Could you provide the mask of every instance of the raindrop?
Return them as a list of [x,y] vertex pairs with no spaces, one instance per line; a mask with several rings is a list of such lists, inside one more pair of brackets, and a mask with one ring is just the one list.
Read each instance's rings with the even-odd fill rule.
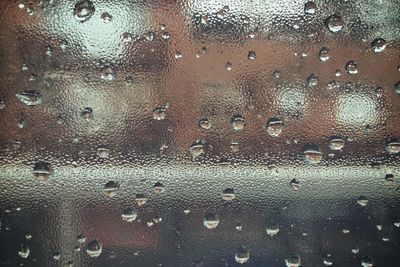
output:
[[278,234],[280,230],[278,225],[270,225],[266,227],[266,231],[267,235],[272,236],[274,236]]
[[25,237],[26,240],[31,240],[32,239],[32,235],[30,234],[26,234]]
[[392,154],[396,154],[400,152],[400,142],[396,141],[391,141],[386,144],[385,149],[388,153]]
[[42,97],[40,93],[36,91],[32,90],[26,90],[28,91],[24,91],[21,93],[17,93],[16,96],[21,102],[29,106],[33,106],[38,105],[42,103]]
[[322,159],[322,157],[323,155],[318,146],[310,146],[309,148],[305,148],[303,152],[303,155],[306,162],[313,164],[315,164],[319,163]]
[[400,95],[400,81],[396,83],[394,87],[395,91],[396,94],[399,95]]
[[82,244],[86,241],[86,237],[82,234],[78,234],[80,235],[77,235],[77,242],[81,244]]
[[113,181],[109,181],[104,185],[103,192],[106,196],[111,197],[115,196],[119,187],[118,183],[117,183]]
[[248,59],[251,60],[255,60],[256,58],[256,53],[254,51],[250,51],[248,54]]
[[59,45],[62,50],[65,50],[68,46],[68,42],[66,40],[62,40]]
[[307,14],[315,14],[317,7],[316,3],[312,1],[310,1],[306,3],[304,8],[304,12]]
[[298,191],[300,189],[301,185],[299,180],[295,178],[293,178],[290,182],[291,187],[296,191]]
[[85,107],[81,113],[81,116],[84,120],[89,121],[91,120],[93,116],[93,112],[92,108],[88,107]]
[[230,147],[232,152],[236,153],[237,152],[239,151],[239,142],[235,141],[231,141]]
[[235,255],[235,261],[241,264],[242,264],[246,263],[249,259],[249,253],[248,249],[245,246],[241,245],[237,253]]
[[128,222],[132,222],[137,218],[137,214],[133,208],[125,208],[121,216],[124,221]]
[[144,194],[138,193],[137,195],[136,193],[135,200],[138,205],[139,206],[143,206],[147,201],[148,200]]
[[377,229],[380,231],[381,231],[383,227],[381,226],[383,225],[376,225]]
[[225,190],[224,188],[222,195],[222,199],[226,201],[233,201],[235,198],[235,193],[233,188],[226,188]]
[[18,127],[22,129],[24,126],[25,122],[24,113],[22,112],[19,113],[18,124],[17,122]]
[[93,240],[89,242],[86,247],[86,253],[91,257],[97,257],[101,254],[102,250],[102,245],[99,241],[95,240]]
[[362,267],[373,267],[374,263],[372,258],[368,257],[366,257],[362,259],[361,264]]
[[233,67],[232,63],[231,62],[227,62],[225,65],[226,70],[231,71]]
[[308,87],[312,88],[316,86],[317,86],[317,85],[319,81],[319,77],[317,75],[313,74],[312,74],[308,77],[307,82]]
[[101,78],[108,81],[111,81],[115,79],[115,71],[111,65],[104,65],[100,70]]
[[0,99],[0,110],[4,109],[6,105],[4,100],[2,99]]
[[345,67],[346,71],[348,74],[352,74],[353,75],[358,73],[358,63],[355,61],[349,61],[346,65]]
[[322,47],[319,53],[319,57],[321,61],[325,62],[329,60],[331,56],[330,51],[330,49],[325,47]]
[[162,38],[162,39],[166,40],[170,39],[170,34],[167,32],[163,32],[161,36]]
[[357,201],[358,204],[363,207],[367,206],[369,201],[367,198],[368,197],[362,196],[360,196]]
[[156,108],[153,112],[153,117],[154,119],[159,121],[164,120],[165,120],[166,116],[167,116],[166,109],[164,108]]
[[76,252],[80,252],[81,250],[80,246],[76,245],[74,248],[75,253]]
[[351,252],[354,254],[358,254],[359,252],[359,248],[357,247],[355,247],[351,249]]
[[337,77],[341,76],[341,71],[340,70],[336,70],[335,73],[336,78]]
[[110,154],[110,151],[107,146],[103,145],[101,145],[97,147],[96,154],[99,158],[108,158]]
[[150,42],[153,41],[154,37],[154,33],[152,32],[148,32],[144,35],[146,39],[146,40]]
[[193,159],[195,159],[204,153],[204,146],[202,142],[198,141],[194,143],[193,143],[190,148],[190,152],[192,156]]
[[345,141],[343,139],[335,137],[332,137],[329,141],[329,148],[332,150],[339,150],[343,149],[344,145],[345,145]]
[[323,260],[324,265],[329,266],[333,265],[333,261],[332,256],[331,254],[327,254],[326,258],[325,256]]
[[220,221],[219,220],[215,213],[211,212],[210,212],[206,214],[203,219],[203,225],[208,229],[213,229],[217,227]]
[[281,119],[277,118],[272,118],[268,120],[267,127],[267,131],[270,136],[277,137],[282,133],[283,129],[283,122]]
[[35,178],[42,181],[46,181],[52,173],[52,169],[49,163],[42,161],[40,161],[36,163],[32,172],[34,174]]
[[377,53],[384,51],[386,47],[386,42],[385,40],[381,38],[379,38],[375,39],[371,44],[371,47],[374,52]]
[[23,258],[25,259],[29,257],[30,253],[30,248],[28,246],[22,245],[21,246],[19,252],[18,250],[18,255]]
[[61,256],[60,253],[56,252],[58,253],[54,253],[53,255],[53,259],[57,261],[60,260]]
[[341,31],[343,27],[344,23],[341,16],[335,14],[333,15],[332,15],[326,19],[326,23],[329,30],[330,31],[334,33],[337,33]]
[[123,33],[122,36],[123,42],[128,43],[132,41],[133,39],[133,35],[131,33],[127,32]]
[[182,58],[183,57],[181,52],[179,51],[178,50],[175,54],[175,59],[179,59],[178,60]]
[[153,187],[154,188],[154,192],[160,194],[165,192],[165,189],[163,183],[159,182],[156,182]]
[[287,267],[297,267],[301,266],[301,258],[297,255],[295,255],[289,258],[285,259],[285,263]]
[[81,22],[84,22],[88,20],[93,14],[95,10],[94,6],[92,2],[88,0],[82,0],[75,5],[74,11],[75,19]]
[[394,226],[400,228],[400,221],[398,222],[394,222]]
[[51,46],[49,45],[47,46],[46,47],[46,52],[45,52],[48,57],[52,57],[53,53],[53,50]]
[[277,79],[281,77],[281,71],[277,70],[274,70],[272,76],[273,74],[273,77]]
[[392,174],[386,174],[385,177],[385,181],[389,183],[394,183],[395,182],[394,175]]
[[100,17],[103,22],[105,23],[109,23],[112,19],[112,17],[109,13],[105,12],[100,16],[102,17]]
[[234,115],[236,116],[233,116],[231,123],[234,130],[237,131],[242,131],[244,128],[246,124],[245,118],[239,115]]
[[203,129],[207,129],[207,130],[211,128],[212,125],[209,119],[207,118],[203,118],[201,119],[200,119],[199,123],[199,127]]

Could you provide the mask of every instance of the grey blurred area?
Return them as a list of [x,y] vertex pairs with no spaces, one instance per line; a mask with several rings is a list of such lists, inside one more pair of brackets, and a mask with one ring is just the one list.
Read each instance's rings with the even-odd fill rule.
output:
[[323,266],[400,267],[400,2],[399,0],[288,1],[178,0],[32,0],[0,1],[0,264],[6,266],[197,266],[272,266],[276,267]]

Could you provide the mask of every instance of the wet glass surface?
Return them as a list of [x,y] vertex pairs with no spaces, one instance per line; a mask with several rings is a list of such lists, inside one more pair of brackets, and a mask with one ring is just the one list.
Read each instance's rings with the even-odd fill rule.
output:
[[400,112],[400,0],[301,1],[199,0],[186,1],[70,0],[0,1],[0,265],[9,266],[261,266],[289,267],[308,266],[375,266],[398,267],[400,263]]

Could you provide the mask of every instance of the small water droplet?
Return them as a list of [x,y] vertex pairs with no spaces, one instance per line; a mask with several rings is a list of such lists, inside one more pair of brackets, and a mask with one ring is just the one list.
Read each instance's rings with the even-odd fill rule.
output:
[[332,137],[329,142],[329,148],[332,150],[339,150],[343,149],[344,145],[345,145],[345,141],[343,139],[336,137]]
[[227,62],[225,65],[225,69],[229,71],[231,71],[233,67],[233,66],[231,62]]
[[362,196],[360,196],[357,201],[358,204],[363,207],[367,206],[369,201],[367,198],[368,197]]
[[93,240],[89,242],[86,247],[86,253],[91,257],[97,257],[101,254],[102,250],[102,245],[99,241],[95,240]]
[[376,225],[377,229],[380,231],[381,231],[383,227],[381,226],[383,225]]
[[386,41],[382,38],[378,38],[376,39],[371,43],[371,47],[372,49],[375,53],[379,53],[385,50],[386,46]]
[[364,257],[361,262],[362,267],[373,267],[374,263],[372,258],[368,257]]
[[299,180],[295,178],[294,178],[289,182],[291,183],[289,183],[294,190],[297,191],[300,189],[301,185]]
[[212,125],[208,118],[204,118],[200,119],[199,123],[199,127],[203,129],[207,129],[206,130],[210,129]]
[[40,161],[36,163],[32,172],[34,174],[35,178],[42,181],[46,181],[52,173],[52,169],[49,163],[42,161]]
[[334,14],[332,15],[326,19],[326,23],[329,30],[330,31],[334,33],[337,33],[341,31],[343,27],[344,23],[341,16]]
[[80,246],[76,245],[73,250],[76,252],[80,252],[81,250]]
[[25,259],[29,257],[30,253],[30,248],[28,246],[22,245],[21,244],[20,250],[19,248],[18,254],[20,257]]
[[131,33],[127,32],[126,32],[122,34],[122,38],[123,42],[128,43],[132,41],[133,39],[133,35]]
[[341,71],[340,70],[336,70],[335,73],[336,78],[337,77],[341,76]]
[[280,230],[278,225],[270,225],[266,227],[266,231],[267,235],[272,236],[274,236],[278,234]]
[[45,52],[48,57],[52,57],[53,53],[53,50],[51,46],[49,45],[47,46],[46,47],[46,52]]
[[279,78],[281,77],[281,71],[277,70],[274,70],[273,73],[273,77],[278,79]]
[[103,192],[106,196],[111,197],[115,196],[117,193],[117,189],[118,191],[119,187],[118,183],[115,182],[111,180],[104,185]]
[[395,93],[398,95],[400,95],[400,81],[398,82],[394,85]]
[[316,164],[320,162],[322,159],[323,155],[318,146],[312,145],[313,146],[306,147],[303,152],[304,157],[305,161],[312,164]]
[[92,108],[88,107],[85,107],[81,113],[81,116],[84,120],[89,121],[91,120],[93,116],[93,112]]
[[31,240],[32,239],[32,235],[30,234],[26,234],[25,237],[26,240]]
[[186,215],[190,213],[190,210],[189,209],[185,209],[184,212]]
[[235,199],[235,195],[236,196],[233,188],[226,188],[225,190],[224,188],[222,195],[222,199],[226,201],[233,201]]
[[246,122],[245,118],[240,115],[236,115],[234,116],[233,117],[231,123],[234,130],[237,131],[242,131],[244,128],[246,124]]
[[251,60],[255,60],[256,58],[256,53],[254,51],[250,51],[248,54],[248,59]]
[[124,209],[124,210],[121,215],[122,219],[123,220],[127,222],[132,222],[137,219],[137,214],[133,208],[128,208]]
[[297,267],[301,266],[301,259],[298,255],[294,255],[289,258],[285,259],[285,263],[287,267]]
[[166,109],[164,108],[156,108],[153,112],[153,117],[154,119],[159,121],[164,120],[165,120],[166,116],[167,116]]
[[217,227],[219,223],[220,222],[218,217],[217,217],[215,213],[211,212],[210,212],[206,214],[203,219],[203,225],[208,229],[213,229]]
[[26,90],[21,93],[17,93],[16,96],[21,102],[29,106],[33,106],[38,105],[42,103],[42,97],[40,93],[34,90]]
[[109,81],[111,81],[115,79],[115,71],[111,65],[104,65],[100,70],[100,75],[102,79]]
[[60,253],[57,252],[53,254],[53,259],[57,261],[60,260],[61,256]]
[[357,247],[355,247],[351,249],[351,252],[354,254],[358,254],[359,252],[359,248]]
[[183,57],[181,52],[179,51],[178,50],[175,54],[175,59],[179,60],[180,59]]
[[358,63],[355,61],[349,61],[346,65],[345,67],[346,71],[348,74],[352,74],[353,75],[358,73]]
[[283,122],[281,119],[277,118],[272,118],[268,120],[267,127],[267,131],[270,136],[277,137],[282,133],[283,129]]
[[237,229],[235,230],[242,231],[243,228],[241,224],[239,223],[237,223],[235,228]]
[[306,3],[304,8],[304,12],[307,14],[315,14],[317,7],[316,3],[312,1],[310,1]]
[[330,51],[330,49],[325,47],[322,47],[319,53],[319,57],[321,61],[325,62],[329,60],[331,56]]
[[105,12],[100,16],[100,17],[103,22],[105,23],[109,23],[112,19],[112,17],[109,13]]
[[5,101],[2,99],[0,99],[0,110],[4,109],[6,105]]
[[308,77],[307,82],[308,87],[312,88],[317,86],[319,81],[319,77],[317,75],[313,74],[312,74]]
[[77,241],[78,243],[83,244],[85,241],[86,243],[86,238],[83,234],[79,234],[78,236],[77,234]]
[[99,158],[108,158],[110,154],[110,151],[107,146],[103,145],[101,145],[97,147],[96,154]]
[[248,249],[243,245],[241,245],[237,253],[235,255],[235,261],[241,264],[247,263],[250,257]]
[[239,146],[239,142],[235,141],[231,141],[230,147],[232,152],[234,152],[234,153],[238,152],[240,147]]
[[398,222],[394,222],[394,226],[400,228],[400,221]]
[[163,183],[159,182],[156,182],[153,187],[154,188],[154,192],[158,194],[164,193],[165,191],[165,189]]
[[190,148],[190,152],[191,154],[193,159],[195,159],[204,153],[204,146],[202,142],[198,141],[198,142],[193,143]]
[[167,40],[170,39],[170,34],[167,32],[163,32],[161,36],[163,40]]
[[385,149],[388,153],[392,154],[396,154],[400,152],[400,142],[396,141],[391,141],[386,144]]
[[84,22],[88,20],[93,14],[95,10],[94,6],[92,2],[87,0],[82,0],[75,5],[74,11],[75,19],[81,22]]
[[60,47],[63,51],[67,49],[66,48],[68,47],[68,42],[66,40],[62,40],[59,45]]
[[138,206],[142,206],[146,203],[148,199],[147,198],[144,194],[140,193],[138,193],[137,195],[136,193],[135,200],[138,205]]
[[324,265],[329,266],[333,265],[333,261],[332,256],[331,254],[327,254],[324,258],[323,261]]

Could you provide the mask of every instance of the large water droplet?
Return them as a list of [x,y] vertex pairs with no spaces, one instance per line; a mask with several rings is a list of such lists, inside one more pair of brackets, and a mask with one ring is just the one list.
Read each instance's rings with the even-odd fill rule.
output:
[[233,201],[235,198],[235,193],[233,188],[227,188],[223,190],[222,196],[223,200],[228,201]]
[[301,259],[298,255],[294,255],[289,258],[285,259],[285,263],[287,267],[297,267],[301,266]]
[[282,133],[283,129],[283,122],[281,119],[277,118],[272,118],[268,120],[267,127],[267,131],[270,136],[277,137]]
[[251,60],[255,60],[256,58],[256,53],[254,51],[250,51],[248,54],[248,59]]
[[198,142],[193,143],[190,148],[190,152],[192,156],[193,159],[195,159],[204,153],[204,146],[202,142],[200,141],[196,141]]
[[105,23],[109,23],[112,19],[112,17],[109,13],[105,12],[100,16],[100,17],[103,22]]
[[209,119],[207,118],[203,118],[201,119],[200,119],[199,123],[199,127],[203,129],[210,129],[212,125]]
[[272,236],[274,236],[278,234],[280,230],[278,225],[269,225],[266,227],[266,231],[267,235]]
[[159,182],[156,182],[153,187],[154,188],[154,192],[158,194],[164,193],[165,191],[165,189],[163,183]]
[[346,71],[348,74],[352,74],[353,75],[358,73],[358,63],[355,61],[349,61],[346,65],[345,67]]
[[249,253],[248,249],[245,246],[241,245],[237,253],[235,255],[235,261],[241,264],[242,264],[246,263],[249,259]]
[[337,137],[332,137],[329,141],[329,148],[332,150],[340,150],[344,147],[345,143],[346,142],[342,139]]
[[95,10],[94,6],[92,2],[88,0],[82,0],[75,5],[74,13],[75,17],[75,19],[81,22],[84,22],[88,20],[93,14]]
[[296,191],[300,189],[301,185],[299,180],[295,178],[293,178],[290,182],[291,187]]
[[307,14],[315,14],[317,7],[316,3],[312,1],[310,1],[306,3],[304,7],[304,12]]
[[321,61],[325,62],[329,60],[331,56],[330,49],[325,47],[322,47],[319,53],[319,57]]
[[29,257],[30,253],[30,248],[28,246],[22,245],[21,246],[18,252],[18,254],[19,256],[25,259]]
[[136,193],[135,200],[138,205],[138,206],[142,206],[146,203],[148,199],[147,198],[144,194],[140,193],[138,193],[137,195]]
[[396,141],[390,141],[392,142],[387,142],[386,147],[385,145],[385,149],[388,153],[392,154],[396,154],[400,152],[400,142]]
[[217,217],[215,213],[211,212],[210,212],[206,214],[203,219],[203,225],[208,229],[213,229],[217,227],[219,223],[220,222],[218,217]]
[[108,181],[104,186],[103,192],[106,196],[111,197],[115,196],[119,187],[118,183],[117,183],[113,181]]
[[21,93],[17,93],[16,96],[21,102],[29,106],[31,106],[38,105],[42,103],[42,97],[40,93],[34,90],[26,90],[28,91],[24,91]]
[[46,162],[42,161],[40,161],[36,163],[32,172],[37,179],[42,181],[46,181],[52,173],[52,169],[50,164]]
[[153,118],[156,120],[165,120],[166,116],[167,116],[166,109],[164,108],[156,108],[153,112]]
[[326,19],[326,23],[329,30],[330,31],[334,33],[337,33],[341,31],[343,27],[344,23],[341,16],[335,14],[333,15],[332,15]]
[[314,164],[319,163],[322,159],[322,157],[323,155],[318,146],[312,145],[313,146],[308,146],[304,149],[303,153],[305,161],[309,163]]
[[233,66],[231,62],[227,62],[225,65],[226,70],[230,71],[231,69],[232,71]]
[[115,71],[111,65],[104,65],[100,70],[101,78],[108,81],[111,81],[115,79]]
[[313,74],[312,74],[308,77],[307,82],[308,87],[312,88],[317,86],[319,81],[319,77],[317,75]]
[[103,145],[101,145],[97,147],[96,151],[96,155],[100,158],[108,158],[110,154],[110,151],[107,146]]
[[393,184],[395,182],[394,175],[392,174],[386,174],[385,177],[385,181],[388,183]]
[[371,43],[371,47],[374,52],[377,53],[384,51],[386,47],[386,41],[382,38],[378,38],[376,39]]
[[234,130],[237,131],[242,131],[244,128],[246,124],[246,122],[245,118],[240,115],[235,115],[232,119],[231,123]]
[[137,214],[133,208],[125,208],[121,216],[124,221],[128,222],[132,222],[137,218]]
[[85,107],[81,113],[81,116],[84,120],[89,121],[93,118],[93,112],[92,108],[88,107]]
[[93,240],[89,242],[86,247],[86,253],[91,257],[97,257],[101,254],[102,250],[102,245],[99,241],[95,240]]

